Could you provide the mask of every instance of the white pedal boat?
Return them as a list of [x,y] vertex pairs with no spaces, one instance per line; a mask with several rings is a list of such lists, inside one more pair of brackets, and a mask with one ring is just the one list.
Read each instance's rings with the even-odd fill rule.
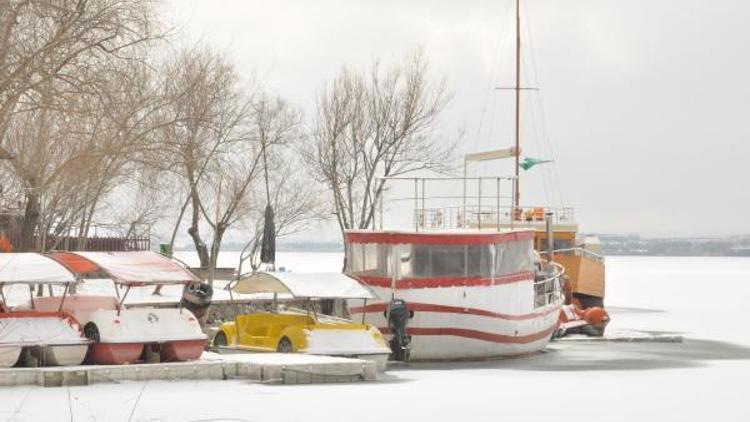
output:
[[[76,282],[75,277],[61,265],[45,256],[33,253],[1,253],[0,258],[0,367],[11,367],[20,363],[23,366],[65,366],[81,364],[86,356],[90,341],[83,336],[80,326],[74,317],[58,308],[47,311],[41,311],[35,308],[31,287],[39,283],[65,285],[66,293],[71,284]],[[5,291],[14,287],[29,289],[31,300],[30,305],[31,309],[11,310],[5,300]]]
[[[58,296],[35,299],[38,309],[54,309],[62,305],[62,309],[72,314],[82,324],[85,336],[93,341],[87,361],[94,364],[127,364],[143,360],[168,362],[198,360],[208,340],[192,312],[184,308],[129,308],[123,303],[131,289],[159,284],[186,284],[200,282],[196,276],[176,262],[164,256],[151,252],[54,252],[49,255],[83,280],[106,278],[113,282],[115,295],[71,295],[65,300]],[[119,291],[121,287],[125,288],[124,294]]]

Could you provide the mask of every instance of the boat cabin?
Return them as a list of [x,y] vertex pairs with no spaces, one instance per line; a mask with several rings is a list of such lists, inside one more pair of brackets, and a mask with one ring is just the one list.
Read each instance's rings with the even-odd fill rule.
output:
[[428,284],[437,286],[442,283],[450,283],[452,279],[462,279],[489,278],[505,275],[534,272],[534,257],[529,247],[534,233],[530,231],[503,233],[492,232],[478,233],[419,233],[364,231],[348,231],[345,236],[347,264],[346,272],[356,277],[366,279],[368,284],[390,287],[393,283],[395,287],[417,284]]

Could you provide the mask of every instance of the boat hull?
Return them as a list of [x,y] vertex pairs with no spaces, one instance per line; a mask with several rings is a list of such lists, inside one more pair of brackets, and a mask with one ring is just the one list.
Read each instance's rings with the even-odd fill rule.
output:
[[139,361],[144,347],[144,343],[96,343],[91,345],[87,359],[88,363],[100,365],[117,365],[135,363]]
[[[63,308],[75,315],[84,327],[88,337],[95,342],[92,346],[87,359],[89,363],[110,365],[134,363],[143,360],[147,362],[163,361],[167,362],[186,361],[199,359],[207,341],[195,316],[188,309],[162,308],[127,308],[120,310],[106,308],[115,306],[116,302],[111,296],[70,296],[63,304]],[[48,297],[35,301],[38,307],[52,308],[60,306],[61,297]],[[145,355],[143,347],[151,347]]]
[[47,365],[62,366],[73,366],[82,364],[85,359],[89,348],[89,344],[80,344],[76,345],[61,345],[49,346],[42,349],[44,361]]
[[[522,355],[536,352],[545,348],[549,342],[557,325],[561,300],[535,310],[531,303],[527,312],[519,312],[517,305],[523,296],[533,300],[533,280],[528,280],[511,287],[493,287],[467,293],[462,288],[422,289],[418,291],[400,291],[398,296],[406,300],[414,314],[408,325],[407,332],[412,338],[410,356],[411,360],[448,360],[481,359]],[[390,338],[390,334],[384,314],[386,304],[381,302],[363,307],[351,307],[352,319],[361,318],[365,310],[365,321],[376,326]],[[390,297],[390,290],[373,287],[378,297]],[[481,296],[483,300],[472,303],[461,299]],[[486,302],[494,296],[495,307]]]
[[86,356],[90,342],[82,336],[78,322],[70,315],[64,312],[24,311],[0,314],[0,340],[5,344],[0,344],[0,366],[12,366],[16,364],[33,367],[44,366],[68,366],[81,364]]
[[194,340],[174,341],[161,344],[160,352],[161,362],[179,362],[196,360],[200,358],[206,345],[206,340]]
[[13,367],[18,361],[21,354],[22,348],[21,346],[0,346],[0,368],[6,368]]

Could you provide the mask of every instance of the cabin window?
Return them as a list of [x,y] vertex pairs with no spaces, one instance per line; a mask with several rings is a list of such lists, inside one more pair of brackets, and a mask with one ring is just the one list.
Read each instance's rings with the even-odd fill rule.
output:
[[[417,260],[415,257],[415,249],[410,245],[396,245],[399,271],[399,277],[404,278],[410,278],[414,277],[415,268],[417,264]],[[419,263],[424,267],[424,259],[418,259]]]
[[474,245],[470,246],[458,245],[400,245],[399,249],[400,269],[399,277],[404,278],[450,277],[478,276],[489,278],[492,274],[492,266],[494,261],[495,249],[494,245]]
[[378,272],[379,262],[379,245],[375,244],[363,244],[363,266],[361,272],[365,274],[369,274],[376,275]]
[[374,276],[391,276],[391,245],[351,243],[347,245],[347,272],[351,274]]
[[408,245],[364,244],[352,243],[347,245],[347,270],[350,274],[383,277],[393,277],[393,270],[398,271],[398,278],[465,277],[491,277],[495,275],[513,274],[520,272],[533,271],[534,258],[531,240],[517,242],[482,245]]
[[465,246],[443,245],[431,246],[432,276],[442,277],[459,276],[465,276],[466,262],[466,256]]
[[524,272],[529,272],[534,270],[534,258],[532,246],[532,239],[528,240],[508,243],[500,243],[495,245],[496,249],[496,275],[502,275]]
[[355,274],[361,273],[363,268],[363,244],[357,243],[351,243],[347,245],[346,255],[347,259],[347,272]]
[[554,249],[557,250],[565,249],[569,249],[574,247],[573,242],[572,240],[568,239],[553,239]]
[[[574,243],[572,239],[553,238],[553,246],[555,250],[569,249],[574,247]],[[547,241],[546,236],[538,238],[536,249],[543,252],[547,252]]]
[[467,259],[466,276],[489,277],[493,275],[493,266],[495,258],[495,245],[490,244],[488,245],[477,245],[467,246]]

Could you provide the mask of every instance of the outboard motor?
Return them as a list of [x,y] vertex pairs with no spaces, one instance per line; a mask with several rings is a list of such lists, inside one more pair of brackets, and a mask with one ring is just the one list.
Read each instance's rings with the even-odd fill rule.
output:
[[411,337],[407,332],[407,326],[409,321],[414,315],[413,311],[409,310],[406,302],[402,299],[393,299],[388,305],[385,315],[388,321],[388,326],[393,336],[390,341],[390,346],[393,356],[393,360],[408,362],[411,346]]
[[188,285],[185,289],[181,301],[181,306],[191,311],[202,325],[205,323],[212,300],[213,292],[213,287],[206,283],[202,282]]

